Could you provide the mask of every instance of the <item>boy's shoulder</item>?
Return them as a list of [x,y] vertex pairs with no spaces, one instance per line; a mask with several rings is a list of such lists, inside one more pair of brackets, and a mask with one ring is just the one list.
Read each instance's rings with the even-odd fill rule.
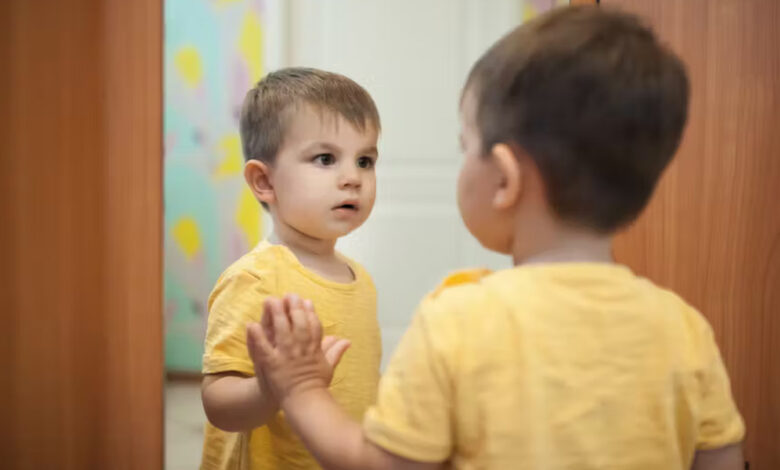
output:
[[423,306],[429,307],[424,310],[461,311],[482,310],[482,306],[502,301],[515,301],[522,302],[525,297],[532,297],[538,301],[537,291],[540,285],[544,284],[544,291],[549,294],[557,289],[593,288],[597,281],[606,281],[622,284],[626,290],[644,299],[651,299],[675,321],[683,321],[691,327],[699,328],[707,322],[697,310],[672,290],[657,285],[651,281],[635,274],[627,267],[616,265],[614,267],[588,270],[586,265],[571,268],[551,266],[506,269],[495,271],[484,269],[472,269],[457,271],[447,276],[423,301]]
[[446,276],[437,287],[430,295],[431,298],[438,298],[448,292],[448,295],[452,295],[453,290],[456,292],[468,291],[479,284],[483,279],[492,274],[492,271],[487,269],[465,269],[456,271]]
[[[272,295],[283,295],[278,286],[295,273],[299,273],[301,276],[319,278],[319,277],[303,267],[286,247],[272,244],[266,241],[261,241],[257,246],[234,262],[227,268],[223,272],[217,281],[213,293],[220,291],[221,286],[238,282],[242,284],[252,283],[255,289],[260,289]],[[339,255],[355,272],[359,280],[354,287],[375,290],[372,278],[366,269],[359,263],[339,252]],[[322,285],[326,287],[334,283],[327,282]]]
[[279,247],[264,241],[242,256],[225,269],[218,279],[215,288],[215,292],[220,286],[238,279],[242,279],[251,282],[263,284],[267,290],[272,290],[277,283],[277,273],[282,264],[286,261],[280,252]]
[[453,272],[444,278],[437,287],[423,299],[418,309],[418,313],[432,320],[438,319],[447,322],[458,316],[458,312],[465,313],[473,310],[475,306],[482,304],[487,296],[486,279],[492,276],[493,272],[487,269],[466,269]]

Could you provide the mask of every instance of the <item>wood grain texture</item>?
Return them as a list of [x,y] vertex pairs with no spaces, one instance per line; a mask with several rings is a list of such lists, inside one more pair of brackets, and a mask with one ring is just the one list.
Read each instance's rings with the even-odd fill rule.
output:
[[662,285],[672,288],[701,310],[713,326],[732,381],[733,392],[749,428],[744,450],[753,470],[780,469],[780,51],[780,2],[765,0],[602,0],[601,6],[616,6],[642,15],[686,62],[692,83],[692,97],[689,123],[680,149],[643,217],[616,242],[616,257]]
[[4,66],[0,112],[2,161],[0,185],[2,288],[6,338],[0,355],[6,376],[0,396],[3,422],[0,455],[2,468],[17,469],[158,469],[162,467],[162,414],[161,145],[161,97],[162,5],[160,0],[90,0],[52,1],[4,0],[0,9],[0,61]]

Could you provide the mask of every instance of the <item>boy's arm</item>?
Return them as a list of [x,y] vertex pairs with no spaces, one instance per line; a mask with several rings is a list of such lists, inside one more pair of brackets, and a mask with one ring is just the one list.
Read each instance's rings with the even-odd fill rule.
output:
[[262,377],[261,371],[253,367],[246,344],[246,324],[256,320],[264,300],[271,292],[270,286],[274,284],[272,273],[260,273],[243,270],[235,270],[221,276],[209,300],[209,314],[203,362],[203,377],[201,395],[204,410],[209,421],[217,428],[231,432],[247,431],[265,424],[278,410],[277,402],[263,385],[253,375]]
[[697,449],[692,467],[695,470],[740,470],[744,468],[741,444],[745,434],[744,422],[732,397],[730,381],[711,327],[701,318],[702,325],[702,360],[703,368],[697,370],[695,376],[698,382],[698,389],[700,393],[697,416],[699,420],[696,445]]
[[[279,408],[278,402],[270,392],[262,370],[258,363],[254,363],[255,376],[251,377],[237,372],[229,372],[205,375],[202,384],[202,400],[207,417],[214,426],[227,432],[239,432],[251,430],[265,424],[275,415]],[[344,341],[339,341],[334,337],[326,337],[321,343],[321,348],[325,352],[328,363],[328,385],[332,376],[332,371],[350,344]],[[248,352],[252,355],[254,344],[249,337],[247,343]]]
[[330,345],[318,347],[322,333],[320,325],[310,301],[303,302],[295,296],[289,296],[285,301],[286,305],[276,299],[266,300],[263,325],[253,324],[248,328],[248,340],[251,358],[255,364],[260,364],[266,372],[269,385],[275,396],[280,397],[280,403],[288,422],[320,464],[327,469],[376,469],[380,470],[407,469],[432,469],[440,467],[440,462],[429,463],[415,462],[390,453],[365,439],[361,425],[351,420],[332,398],[327,388],[332,371],[346,348],[344,340],[335,341]]
[[327,389],[323,387],[315,387],[293,395],[281,401],[288,422],[320,464],[328,470],[340,469],[347,470],[391,470],[400,469],[419,470],[436,469],[441,467],[441,463],[427,463],[411,461],[383,450],[365,438],[360,424],[351,420],[334,400]]
[[696,451],[694,462],[691,468],[693,470],[742,470],[745,466],[741,448],[741,444],[736,444],[716,449]]
[[202,401],[206,415],[210,423],[220,429],[230,432],[238,432],[247,431],[264,425],[278,411],[278,405],[273,397],[261,389],[260,381],[254,377],[249,377],[236,372],[224,372],[226,373],[210,374],[205,376],[202,382]]

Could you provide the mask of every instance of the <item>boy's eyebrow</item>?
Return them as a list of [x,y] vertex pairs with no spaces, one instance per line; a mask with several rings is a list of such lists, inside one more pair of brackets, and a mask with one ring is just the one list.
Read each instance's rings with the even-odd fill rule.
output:
[[372,146],[364,149],[359,152],[362,155],[373,155],[377,156],[378,154],[378,150],[376,146]]
[[[304,148],[304,153],[308,153],[317,150],[315,151],[323,150],[328,152],[337,153],[341,153],[341,148],[336,145],[329,142],[315,142]],[[363,149],[358,152],[359,154],[364,155],[378,155],[378,150],[376,146],[371,146]]]
[[340,153],[341,149],[337,146],[328,142],[315,142],[305,147],[305,152],[310,152],[316,149],[321,149],[330,152],[336,153]]

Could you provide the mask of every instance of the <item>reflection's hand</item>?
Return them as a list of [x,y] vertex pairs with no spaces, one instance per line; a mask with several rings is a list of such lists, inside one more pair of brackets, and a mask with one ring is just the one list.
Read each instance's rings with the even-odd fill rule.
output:
[[[274,394],[265,376],[265,373],[263,369],[263,364],[255,359],[258,354],[256,342],[252,340],[251,325],[249,325],[247,331],[247,346],[250,358],[253,363],[253,368],[255,373],[255,377],[258,382],[261,393],[267,396],[271,402],[276,402],[277,398]],[[274,405],[278,407],[278,402]]]
[[333,375],[333,371],[350,344],[347,340],[334,337],[322,338],[322,327],[310,301],[301,301],[296,295],[287,295],[284,300],[270,298],[266,300],[261,324],[252,324],[248,326],[248,347],[259,379],[262,375],[276,397],[281,402],[293,395],[315,388],[327,388]]

